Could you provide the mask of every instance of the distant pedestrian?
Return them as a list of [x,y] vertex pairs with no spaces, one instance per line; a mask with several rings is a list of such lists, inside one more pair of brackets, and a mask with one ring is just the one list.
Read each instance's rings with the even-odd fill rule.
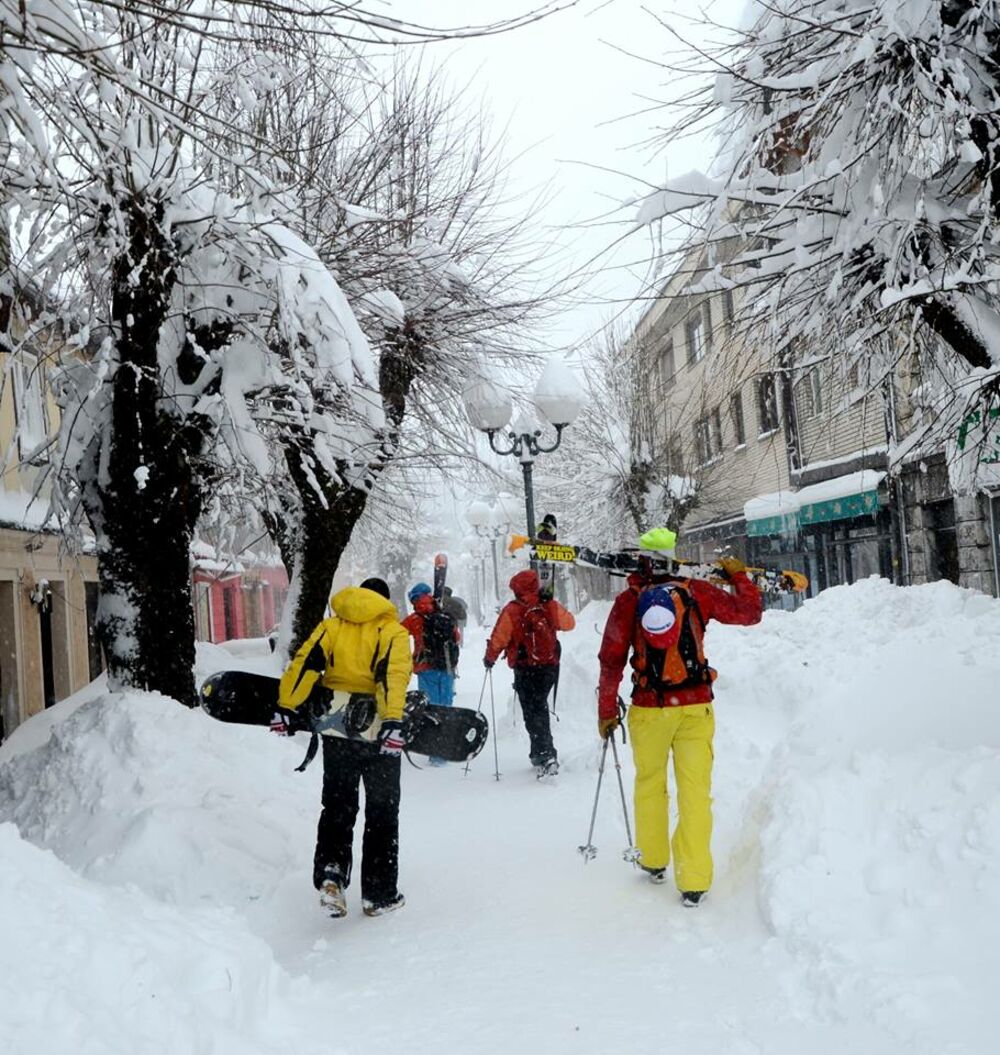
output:
[[428,697],[430,703],[445,706],[453,705],[455,672],[459,657],[459,632],[454,618],[437,603],[429,584],[421,582],[412,587],[407,596],[414,611],[401,622],[411,636],[413,643],[413,670],[417,674],[419,687]]
[[443,596],[440,607],[453,618],[459,630],[461,640],[464,636],[464,632],[468,618],[468,608],[463,599],[454,594],[450,586],[444,586],[443,591]]
[[561,651],[556,632],[573,630],[575,626],[575,617],[555,599],[541,599],[539,578],[535,570],[524,570],[513,576],[509,584],[515,598],[502,609],[488,641],[483,662],[489,670],[503,653],[514,672],[514,688],[519,700],[530,743],[529,758],[539,777],[554,776],[558,771],[558,759],[551,732],[548,698],[558,679]]
[[541,541],[550,542],[557,542],[557,520],[554,514],[546,514],[543,518],[542,522],[537,526],[536,538]]

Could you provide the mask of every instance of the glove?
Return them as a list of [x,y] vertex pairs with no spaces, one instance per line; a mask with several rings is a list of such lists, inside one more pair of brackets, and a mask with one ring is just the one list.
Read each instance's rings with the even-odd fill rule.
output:
[[290,736],[294,735],[289,723],[287,715],[280,711],[275,711],[269,727],[271,732],[280,736]]
[[483,663],[486,670],[491,670],[495,664],[495,660],[491,660],[484,657]]
[[598,722],[599,734],[602,739],[608,739],[620,725],[620,718],[617,716],[610,718],[599,718]]
[[735,556],[727,556],[722,558],[718,561],[718,565],[727,577],[731,577],[735,574],[746,572],[746,564],[739,558]]
[[403,723],[398,720],[383,720],[378,736],[379,753],[384,756],[399,757],[405,745],[402,733]]

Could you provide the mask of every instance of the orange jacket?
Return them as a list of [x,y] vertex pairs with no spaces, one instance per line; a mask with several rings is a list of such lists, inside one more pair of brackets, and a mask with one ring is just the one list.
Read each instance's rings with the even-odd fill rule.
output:
[[[598,695],[599,718],[614,718],[617,713],[617,693],[633,642],[638,598],[644,588],[655,583],[671,583],[671,578],[660,576],[650,580],[638,575],[629,575],[629,588],[617,597],[608,618],[599,654],[600,672]],[[762,608],[760,592],[744,573],[732,576],[733,594],[701,580],[680,580],[697,606],[704,625],[713,619],[726,624],[753,625],[760,621]],[[633,687],[632,705],[656,707],[684,706],[711,701],[713,697],[711,683],[672,691],[666,699],[654,689]],[[692,631],[701,638],[702,628],[698,619],[692,618]]]
[[[525,570],[513,575],[509,585],[516,598],[503,608],[491,633],[484,658],[489,663],[494,663],[505,651],[509,667],[528,665],[524,663],[518,664],[518,646],[520,639],[520,631],[525,612],[530,608],[540,603],[540,585],[536,571]],[[544,602],[547,617],[556,631],[569,631],[575,628],[575,617],[555,599]]]

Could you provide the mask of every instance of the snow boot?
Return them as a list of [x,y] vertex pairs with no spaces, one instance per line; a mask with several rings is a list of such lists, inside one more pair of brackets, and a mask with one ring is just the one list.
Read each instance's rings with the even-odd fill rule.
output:
[[393,897],[385,901],[375,902],[363,900],[363,911],[366,916],[373,917],[380,916],[389,913],[398,909],[405,905],[405,898],[402,893],[398,893]]
[[320,906],[333,918],[345,917],[347,913],[346,896],[343,888],[335,879],[329,878],[322,883],[320,890]]
[[536,778],[540,780],[551,778],[557,775],[559,771],[558,761],[554,758],[536,766]]
[[696,907],[703,902],[707,895],[707,891],[686,891],[681,893],[681,902],[684,907]]
[[647,875],[649,882],[658,885],[664,883],[667,877],[666,872],[666,868],[649,868],[645,866],[641,866],[644,873]]

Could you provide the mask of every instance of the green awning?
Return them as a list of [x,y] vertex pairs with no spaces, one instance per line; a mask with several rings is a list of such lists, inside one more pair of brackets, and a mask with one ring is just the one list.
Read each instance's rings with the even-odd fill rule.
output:
[[882,471],[864,470],[804,487],[795,492],[780,492],[759,496],[746,503],[744,508],[747,525],[747,536],[752,537],[788,534],[812,525],[875,514],[881,506],[879,488],[886,475]]
[[875,490],[803,505],[799,512],[799,521],[802,526],[845,519],[877,513],[880,507],[878,491]]
[[797,530],[798,526],[798,516],[796,512],[779,516],[774,516],[746,521],[746,532],[748,537],[756,537],[785,534]]

